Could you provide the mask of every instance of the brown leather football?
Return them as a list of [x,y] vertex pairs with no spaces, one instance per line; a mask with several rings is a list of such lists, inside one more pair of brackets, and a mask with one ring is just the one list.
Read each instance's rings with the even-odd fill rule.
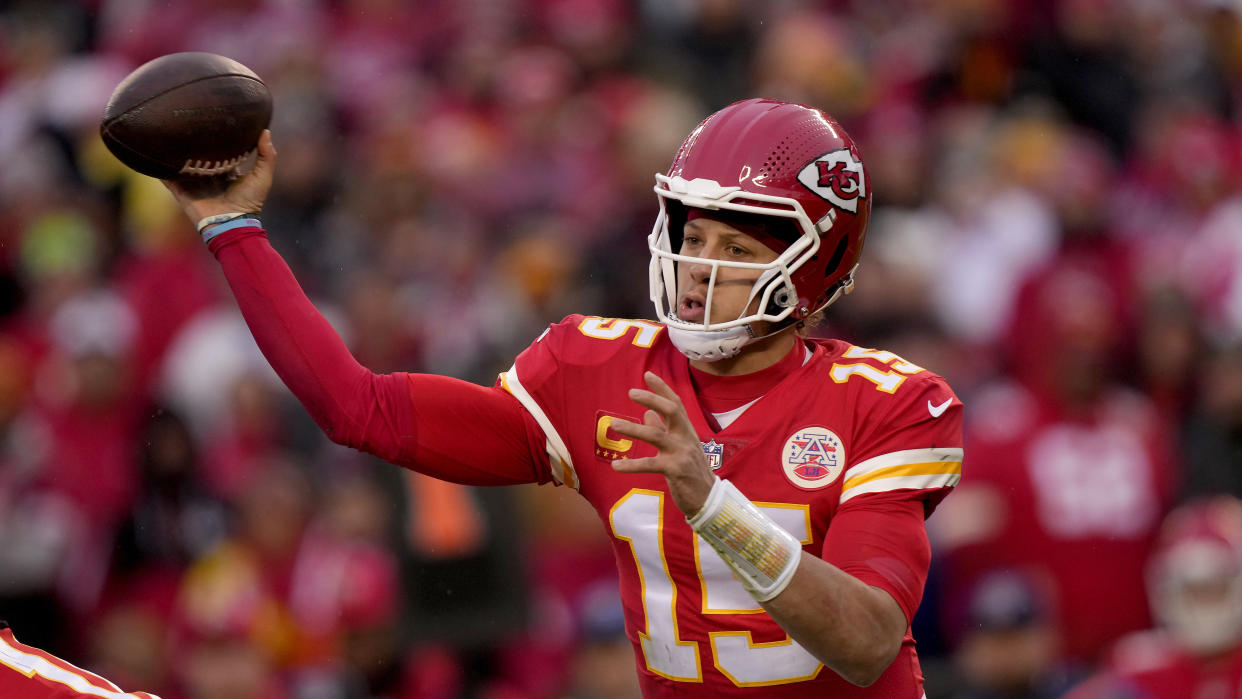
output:
[[256,146],[262,131],[269,126],[273,108],[270,90],[254,72],[240,63],[223,56],[202,52],[186,52],[165,55],[147,62],[132,72],[116,87],[105,108],[100,127],[101,136],[108,149],[127,166],[140,173],[161,179],[190,179],[223,175],[233,172]]

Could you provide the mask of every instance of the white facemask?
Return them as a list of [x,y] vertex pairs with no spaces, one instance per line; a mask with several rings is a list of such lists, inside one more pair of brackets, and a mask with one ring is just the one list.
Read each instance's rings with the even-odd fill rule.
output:
[[[663,205],[648,241],[652,257],[649,272],[651,298],[660,321],[667,326],[671,341],[687,357],[694,360],[713,361],[735,356],[748,344],[767,336],[755,336],[751,323],[762,322],[777,324],[777,333],[791,326],[786,320],[797,310],[804,317],[816,309],[800,308],[791,275],[819,251],[821,233],[832,225],[833,215],[813,225],[796,200],[745,192],[738,187],[722,187],[713,181],[697,179],[691,181],[657,175],[656,191]],[[766,263],[746,263],[685,256],[674,251],[663,204],[666,197],[689,207],[720,209],[792,219],[800,230],[811,231],[796,240],[773,261]],[[715,279],[723,267],[759,272],[747,302],[759,310],[731,320],[710,322]],[[704,311],[704,322],[686,322],[676,316],[677,291],[676,266],[682,263],[701,264],[712,268]],[[852,285],[852,278],[841,285],[828,303],[849,291]],[[738,197],[746,200],[766,202],[780,207],[757,206],[732,200]]]

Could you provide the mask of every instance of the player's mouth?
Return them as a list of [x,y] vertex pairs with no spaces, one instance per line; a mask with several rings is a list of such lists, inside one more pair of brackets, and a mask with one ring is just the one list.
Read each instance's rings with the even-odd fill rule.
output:
[[700,323],[704,322],[705,312],[704,299],[696,294],[687,294],[680,299],[676,314],[677,318],[686,322]]

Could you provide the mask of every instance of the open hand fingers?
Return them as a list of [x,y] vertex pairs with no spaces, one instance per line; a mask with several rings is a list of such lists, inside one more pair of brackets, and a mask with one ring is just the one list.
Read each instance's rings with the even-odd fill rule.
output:
[[694,429],[690,422],[683,403],[680,398],[665,381],[652,372],[646,372],[644,378],[651,390],[633,389],[629,390],[629,397],[637,403],[653,411],[661,418],[670,430],[686,431],[693,435]]
[[611,422],[611,428],[618,433],[647,443],[659,450],[655,456],[615,460],[612,464],[615,471],[627,473],[659,473],[665,477],[672,500],[683,513],[691,514],[699,511],[711,490],[714,480],[700,441],[682,400],[665,381],[649,370],[643,376],[649,390],[635,388],[630,390],[628,397],[646,408],[641,423],[617,419]]
[[642,441],[656,448],[659,452],[658,456],[632,460],[634,463],[614,463],[614,468],[631,472],[640,471],[664,471],[681,461],[695,461],[702,458],[699,439],[680,398],[667,383],[651,372],[646,372],[644,379],[650,390],[635,388],[629,391],[629,398],[646,408],[640,422],[618,419],[612,421],[611,428],[623,436]]
[[649,409],[644,412],[643,421],[644,425],[658,428],[662,430],[667,430],[667,424],[663,417],[659,413],[654,410]]
[[644,373],[644,380],[651,389],[653,391],[667,398],[680,402],[680,398],[667,383],[658,375],[650,370]]
[[671,445],[670,434],[661,416],[655,410],[647,410],[644,415],[642,424],[617,418],[610,423],[610,428],[622,435],[643,441],[663,451]]
[[616,472],[627,473],[663,473],[655,457],[639,457],[641,458],[624,459],[620,459],[612,461],[612,467]]

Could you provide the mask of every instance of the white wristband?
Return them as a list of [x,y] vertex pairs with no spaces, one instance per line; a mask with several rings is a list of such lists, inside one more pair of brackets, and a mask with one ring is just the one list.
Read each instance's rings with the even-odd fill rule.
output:
[[759,602],[766,602],[781,593],[789,583],[799,563],[802,545],[799,541],[756,507],[730,481],[718,478],[701,510],[687,520],[691,527],[716,550],[727,565],[736,573],[744,588]]
[[200,235],[204,243],[209,243],[216,237],[224,233],[234,229],[248,227],[261,228],[261,222],[256,218],[239,218],[227,220],[221,223],[210,224],[203,229]]
[[254,213],[242,212],[231,212],[204,217],[197,222],[196,228],[201,235],[206,227],[224,222],[258,216]]

